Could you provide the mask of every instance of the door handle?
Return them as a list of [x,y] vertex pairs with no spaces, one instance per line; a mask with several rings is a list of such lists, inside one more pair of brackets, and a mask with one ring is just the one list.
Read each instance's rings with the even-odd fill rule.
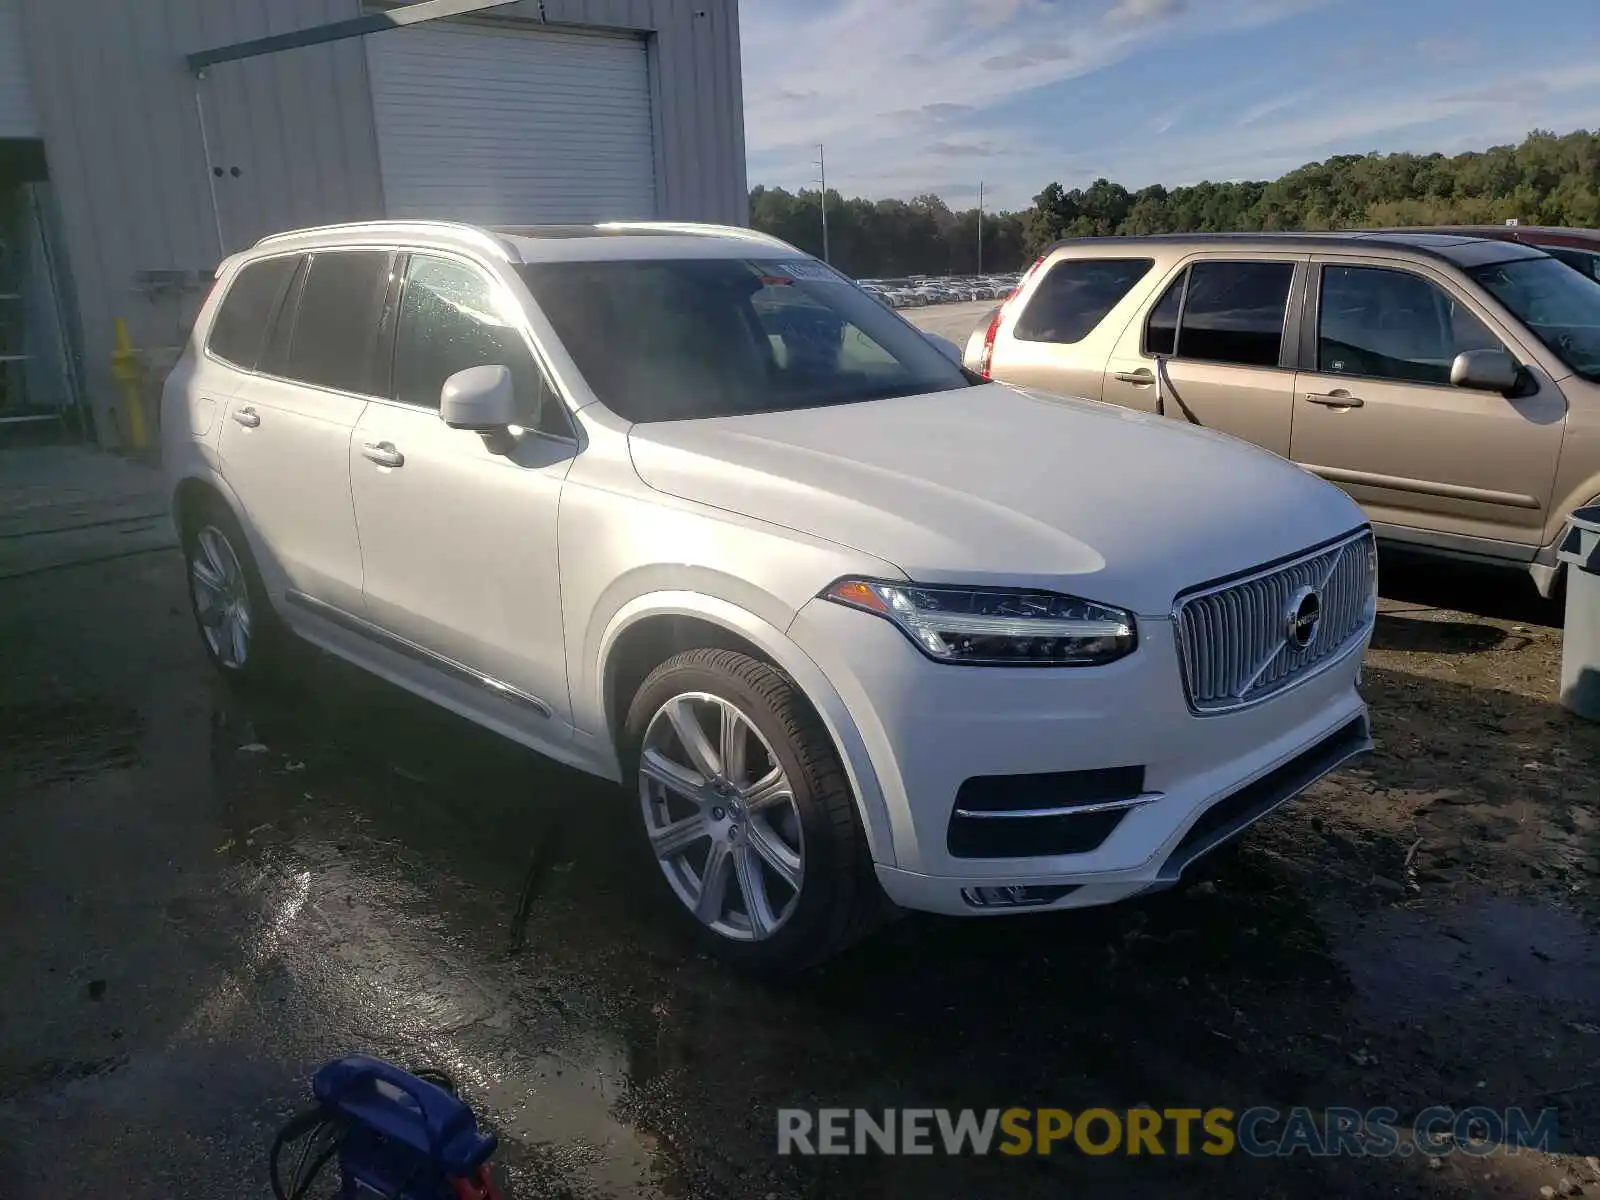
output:
[[1148,369],[1142,368],[1131,372],[1115,372],[1113,378],[1118,381],[1142,387],[1152,386],[1156,381],[1154,373]]
[[1360,398],[1341,390],[1330,393],[1306,393],[1303,397],[1307,402],[1330,408],[1341,409],[1359,408],[1364,406],[1364,401]]
[[381,443],[365,443],[362,448],[362,453],[365,458],[381,466],[391,468],[403,467],[405,460],[404,456],[392,443],[386,442]]
[[261,418],[254,408],[248,406],[232,411],[232,418],[240,425],[247,428],[257,428],[261,423]]

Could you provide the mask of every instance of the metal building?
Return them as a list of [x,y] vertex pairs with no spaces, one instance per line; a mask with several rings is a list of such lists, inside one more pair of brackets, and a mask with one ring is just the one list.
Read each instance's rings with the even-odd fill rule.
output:
[[28,297],[0,303],[0,356],[17,369],[0,368],[0,413],[39,410],[85,396],[103,442],[126,437],[111,365],[118,317],[141,349],[180,345],[220,257],[282,228],[387,215],[453,217],[486,222],[535,223],[654,217],[745,224],[747,205],[737,0],[518,0],[474,14],[289,47],[277,35],[349,33],[346,21],[405,12],[402,6],[328,0],[0,0],[0,294]]

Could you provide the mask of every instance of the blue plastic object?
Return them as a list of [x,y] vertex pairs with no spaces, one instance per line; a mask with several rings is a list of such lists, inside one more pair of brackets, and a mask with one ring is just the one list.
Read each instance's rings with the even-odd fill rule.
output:
[[339,1158],[343,1177],[340,1200],[458,1200],[462,1193],[459,1180],[475,1178],[498,1144],[493,1134],[479,1132],[472,1109],[449,1091],[376,1058],[354,1056],[327,1063],[313,1077],[313,1094],[325,1115],[346,1127]]

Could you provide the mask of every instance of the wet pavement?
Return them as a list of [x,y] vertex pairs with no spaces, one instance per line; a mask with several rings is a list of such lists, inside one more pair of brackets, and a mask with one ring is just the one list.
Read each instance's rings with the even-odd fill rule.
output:
[[[989,923],[909,917],[816,973],[777,986],[743,979],[689,952],[632,840],[624,797],[308,651],[291,687],[243,698],[211,676],[189,622],[177,553],[157,550],[0,581],[0,1197],[265,1196],[264,1152],[277,1125],[305,1102],[309,1073],[328,1057],[359,1051],[448,1071],[504,1139],[500,1160],[513,1197],[902,1197],[1523,1195],[1567,1184],[1600,1195],[1600,1060],[1599,729],[1568,718],[1548,700],[1558,636],[1539,607],[1466,617],[1430,603],[1431,572],[1388,608],[1367,676],[1381,750],[1258,830],[1191,888],[1111,910]],[[774,1151],[777,1107],[1122,1106],[1393,1105],[1406,1117],[1431,1104],[1548,1107],[1559,1112],[1562,1154],[1393,1160],[1097,1159],[780,1159]]]

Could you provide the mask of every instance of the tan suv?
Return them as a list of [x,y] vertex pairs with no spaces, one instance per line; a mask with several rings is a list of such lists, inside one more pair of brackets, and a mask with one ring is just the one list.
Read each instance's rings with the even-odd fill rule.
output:
[[1600,285],[1533,247],[1457,235],[1336,233],[1191,235],[1058,242],[1039,259],[1012,299],[973,332],[965,365],[996,380],[1100,400],[1199,424],[1255,442],[1342,486],[1363,505],[1381,539],[1430,552],[1525,567],[1547,595],[1557,579],[1556,548],[1571,510],[1600,498]]

